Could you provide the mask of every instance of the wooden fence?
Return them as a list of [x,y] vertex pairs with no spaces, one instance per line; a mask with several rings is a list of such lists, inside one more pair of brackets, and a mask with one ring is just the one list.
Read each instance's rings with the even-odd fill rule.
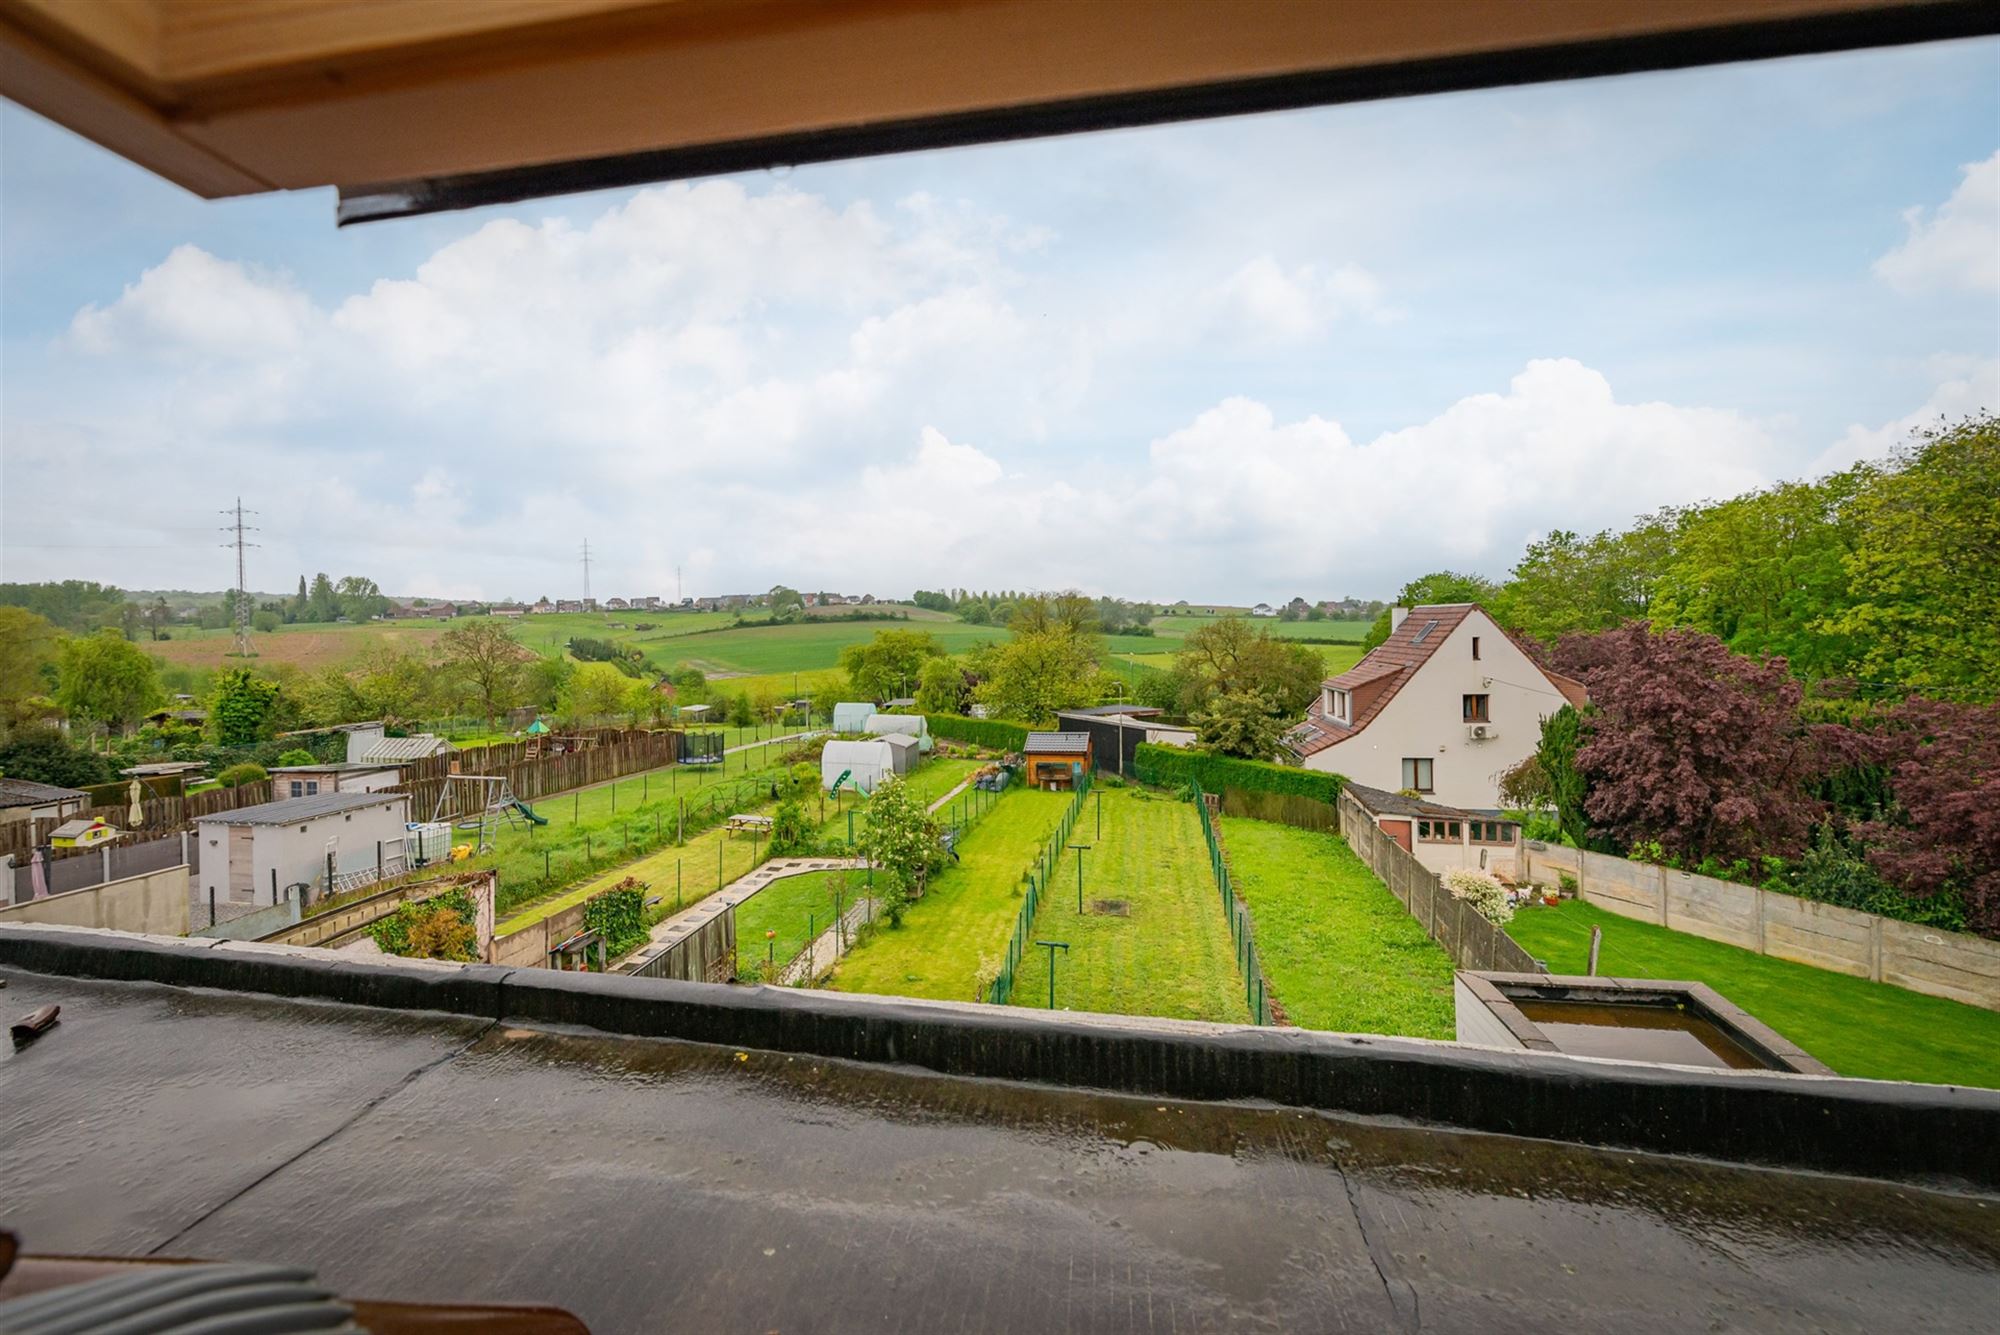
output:
[[482,785],[448,785],[451,774],[505,776],[514,795],[525,803],[556,792],[583,787],[678,763],[679,732],[603,730],[590,734],[591,745],[550,755],[546,745],[531,759],[531,742],[501,743],[438,755],[407,765],[402,783],[392,790],[410,794],[412,820],[429,821],[437,807],[440,793],[451,790],[443,815],[452,818],[478,815],[486,796]]
[[[20,863],[33,848],[46,843],[53,829],[72,819],[100,819],[122,830],[135,831],[143,838],[159,838],[191,827],[197,818],[273,800],[271,782],[263,780],[233,788],[217,788],[186,796],[152,798],[141,803],[142,820],[137,827],[130,826],[128,802],[85,807],[67,816],[0,823],[0,856],[11,854]],[[58,858],[95,853],[98,849],[52,849],[49,856]]]
[[716,915],[660,953],[648,957],[625,972],[635,976],[725,983],[734,976],[736,965],[736,916],[733,908]]
[[1326,833],[1338,832],[1340,827],[1338,813],[1332,804],[1309,796],[1236,788],[1226,788],[1220,793],[1222,813],[1227,816],[1268,821]]
[[1339,804],[1340,832],[1355,852],[1460,968],[1530,974],[1543,971],[1534,957],[1464,901],[1452,898],[1437,876],[1378,827],[1352,796],[1343,792]]

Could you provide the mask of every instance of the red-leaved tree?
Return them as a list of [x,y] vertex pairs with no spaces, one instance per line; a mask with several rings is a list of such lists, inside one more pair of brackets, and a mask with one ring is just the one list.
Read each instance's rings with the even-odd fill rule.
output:
[[1589,787],[1583,807],[1594,829],[1626,847],[1650,840],[1691,866],[1710,856],[1723,860],[1798,853],[1823,805],[1806,788],[1822,767],[1832,740],[1799,719],[1800,687],[1781,658],[1752,659],[1734,653],[1713,635],[1683,628],[1654,633],[1647,622],[1636,622],[1612,631],[1565,637],[1555,649],[1557,667],[1588,685],[1593,708],[1585,715],[1585,741],[1575,760]]
[[1926,896],[1955,887],[1964,897],[1968,927],[1986,936],[2000,936],[2000,704],[1962,704],[1912,697],[1890,712],[1875,740],[1888,771],[1895,810],[1857,827],[1872,866],[1886,881],[1911,895]]

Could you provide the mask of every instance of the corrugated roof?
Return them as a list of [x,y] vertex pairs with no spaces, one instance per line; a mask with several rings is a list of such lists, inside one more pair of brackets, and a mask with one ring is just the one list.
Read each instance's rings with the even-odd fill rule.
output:
[[1090,746],[1089,734],[1076,732],[1028,732],[1023,753],[1052,754],[1087,754]]
[[407,737],[384,737],[366,749],[361,758],[364,763],[399,763],[426,758],[450,749],[450,744],[438,736],[421,734]]
[[1164,712],[1161,708],[1130,704],[1108,704],[1059,710],[1058,717],[1082,716],[1087,717],[1110,717],[1124,715],[1134,718],[1151,718]]
[[86,797],[83,792],[22,779],[0,777],[0,805],[7,806],[37,804]]
[[286,800],[264,803],[199,817],[197,823],[219,823],[233,825],[279,826],[305,823],[318,818],[394,802],[407,802],[407,795],[393,793],[335,792]]

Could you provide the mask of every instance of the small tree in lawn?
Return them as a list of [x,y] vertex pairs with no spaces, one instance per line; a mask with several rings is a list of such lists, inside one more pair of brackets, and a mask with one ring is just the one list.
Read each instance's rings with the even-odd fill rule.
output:
[[774,856],[793,856],[813,852],[814,828],[803,803],[796,797],[788,797],[777,806],[773,815],[769,852]]
[[1209,749],[1225,755],[1268,761],[1275,755],[1284,724],[1274,711],[1269,697],[1259,691],[1245,690],[1216,697],[1204,711],[1194,717],[1201,740]]
[[941,868],[945,860],[937,826],[920,799],[902,783],[891,778],[877,788],[864,807],[858,841],[859,851],[877,867],[878,893],[882,908],[892,925],[900,925],[903,912],[911,900],[922,897],[929,875]]

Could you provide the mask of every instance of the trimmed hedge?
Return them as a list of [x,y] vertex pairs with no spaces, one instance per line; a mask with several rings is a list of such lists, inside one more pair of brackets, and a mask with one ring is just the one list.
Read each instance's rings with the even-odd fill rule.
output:
[[1328,803],[1336,802],[1345,783],[1343,775],[1242,759],[1151,743],[1138,745],[1132,774],[1144,783],[1171,789],[1195,782],[1208,792],[1252,791],[1305,797]]
[[994,750],[1016,752],[1024,748],[1029,729],[1023,724],[949,714],[927,714],[926,719],[929,732],[934,736]]

